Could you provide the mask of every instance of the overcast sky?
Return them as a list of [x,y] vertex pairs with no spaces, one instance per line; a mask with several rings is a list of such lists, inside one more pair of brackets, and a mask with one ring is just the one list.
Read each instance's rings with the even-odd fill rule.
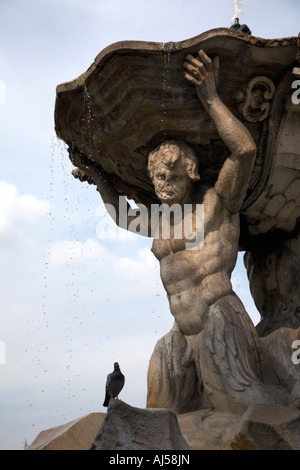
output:
[[[146,377],[149,360],[157,340],[169,331],[173,323],[165,293],[161,285],[158,264],[150,251],[151,240],[140,238],[132,240],[100,239],[98,235],[104,219],[100,197],[94,187],[80,183],[70,175],[72,168],[64,146],[55,139],[53,118],[56,86],[79,76],[87,69],[101,50],[112,43],[123,40],[138,40],[164,42],[186,40],[212,28],[231,26],[233,0],[0,0],[0,242],[1,260],[0,375],[0,449],[22,449],[26,439],[29,445],[40,431],[63,424],[91,412],[106,412],[102,406],[106,377],[117,359],[126,377],[126,383],[120,397],[132,406],[144,407],[146,403]],[[270,38],[295,36],[299,33],[300,0],[247,0],[240,18],[242,23],[247,23],[255,36]],[[241,260],[233,275],[233,284],[256,324],[259,318],[249,294],[246,276]]]

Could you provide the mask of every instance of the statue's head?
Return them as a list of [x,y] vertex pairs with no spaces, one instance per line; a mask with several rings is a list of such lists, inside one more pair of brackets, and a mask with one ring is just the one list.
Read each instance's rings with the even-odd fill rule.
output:
[[169,140],[159,145],[155,150],[150,153],[148,160],[148,170],[154,186],[156,194],[161,202],[169,204],[179,203],[184,200],[185,196],[191,188],[191,183],[197,181],[201,178],[198,173],[198,160],[194,151],[190,146],[181,141]]

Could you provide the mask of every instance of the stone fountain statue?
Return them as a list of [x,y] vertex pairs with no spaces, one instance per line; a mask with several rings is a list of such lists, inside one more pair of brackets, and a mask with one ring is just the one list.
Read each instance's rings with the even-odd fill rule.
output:
[[[147,407],[152,408],[170,408],[179,413],[210,407],[221,412],[241,413],[252,404],[292,406],[300,408],[300,364],[292,360],[295,345],[300,338],[300,240],[299,227],[300,205],[300,106],[292,95],[298,82],[296,62],[299,55],[299,38],[266,40],[228,29],[218,28],[184,42],[167,44],[132,42],[117,43],[105,49],[86,73],[75,80],[58,86],[55,117],[57,135],[68,144],[70,159],[77,168],[73,173],[77,178],[95,185],[108,209],[113,206],[119,215],[120,197],[134,199],[141,210],[117,223],[127,230],[143,214],[144,234],[154,237],[152,251],[160,263],[162,281],[167,294],[174,323],[172,330],[157,343],[149,365]],[[244,251],[251,292],[261,316],[261,322],[255,328],[241,301],[233,291],[230,279],[239,250]],[[163,234],[163,213],[157,218],[155,236],[151,207],[158,204],[173,211],[169,221],[169,236]],[[197,209],[203,207],[201,244],[188,245],[198,229]]]

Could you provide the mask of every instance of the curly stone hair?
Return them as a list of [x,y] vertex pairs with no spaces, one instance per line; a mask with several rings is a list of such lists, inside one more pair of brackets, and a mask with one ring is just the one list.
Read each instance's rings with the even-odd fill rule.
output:
[[181,159],[187,170],[187,173],[191,181],[197,181],[201,179],[198,173],[198,159],[194,150],[189,145],[184,142],[175,140],[168,140],[159,145],[158,147],[149,154],[148,161],[148,169],[151,179],[153,179],[154,171],[158,159],[171,168]]

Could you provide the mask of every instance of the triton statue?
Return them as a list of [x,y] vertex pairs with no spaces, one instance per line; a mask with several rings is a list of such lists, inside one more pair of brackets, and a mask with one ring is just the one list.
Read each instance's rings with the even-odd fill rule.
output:
[[[286,220],[288,196],[278,196],[280,192],[292,195],[295,208],[299,200],[299,189],[288,187],[287,178],[279,192],[280,183],[278,176],[275,189],[270,182],[258,191],[264,170],[259,161],[267,149],[274,160],[273,140],[267,144],[260,139],[264,124],[259,124],[272,117],[271,101],[276,89],[272,78],[262,76],[252,77],[244,91],[234,94],[239,113],[232,113],[233,105],[228,106],[228,91],[223,91],[223,99],[217,89],[216,83],[223,72],[221,58],[190,46],[186,48],[172,45],[167,53],[192,49],[181,63],[185,71],[179,75],[170,61],[165,62],[170,89],[162,88],[162,100],[167,100],[163,107],[160,130],[150,138],[148,134],[157,123],[153,105],[153,121],[139,122],[142,137],[130,134],[130,120],[115,119],[123,103],[105,113],[101,107],[108,110],[104,94],[95,98],[95,109],[89,124],[93,128],[97,113],[103,117],[98,119],[99,131],[83,135],[78,130],[70,131],[64,120],[65,106],[74,107],[69,98],[73,85],[65,85],[58,92],[56,115],[56,131],[69,145],[70,159],[79,168],[73,173],[76,177],[96,185],[107,207],[119,208],[120,194],[125,194],[148,207],[158,201],[169,207],[191,205],[194,225],[197,205],[204,205],[204,236],[202,244],[194,249],[187,249],[187,239],[175,236],[176,225],[186,225],[185,215],[181,220],[173,218],[168,239],[160,235],[154,238],[152,250],[160,263],[162,281],[166,291],[174,321],[173,329],[157,343],[149,365],[147,407],[172,408],[179,412],[184,412],[210,406],[220,411],[239,413],[252,404],[275,404],[300,406],[298,391],[300,370],[291,361],[291,341],[300,339],[299,320],[286,320],[287,330],[278,330],[282,318],[278,313],[272,328],[273,334],[261,339],[241,301],[233,291],[230,279],[236,262],[238,251],[244,246],[247,253],[245,259],[254,299],[263,304],[271,289],[261,289],[264,282],[259,264],[266,262],[266,254],[261,257],[254,237],[263,235],[268,245],[269,228],[280,230],[284,227],[296,240],[298,214],[294,209],[292,219]],[[136,181],[125,167],[125,155],[130,145],[135,145]],[[289,311],[299,311],[300,287],[298,282],[290,281],[288,288],[293,294]],[[130,108],[132,116],[134,107],[151,100],[145,93],[141,102],[140,94]],[[68,113],[71,129],[78,125],[74,121],[77,111],[75,107],[73,113]],[[96,74],[101,82],[100,67],[92,66],[89,75]],[[181,102],[183,116],[173,110],[175,101]],[[98,59],[108,62],[113,52],[109,51]],[[128,229],[135,216],[131,215],[122,227]],[[175,98],[166,93],[172,89],[181,91]],[[297,164],[291,163],[291,175],[298,172]],[[147,233],[151,235],[151,218],[149,214]],[[147,159],[147,176],[141,163]],[[275,161],[280,161],[281,155],[277,149]],[[109,158],[109,144],[115,156]],[[209,160],[202,174],[202,162]],[[83,88],[79,79],[74,86]],[[218,164],[216,169],[212,163],[214,157]],[[128,103],[123,112],[124,117],[128,111]],[[277,173],[275,163],[271,175]],[[211,156],[215,147],[218,156]],[[241,33],[231,32],[239,39]],[[204,142],[211,141],[209,150]],[[111,139],[115,128],[116,140]],[[82,79],[88,84],[87,74]],[[271,350],[276,343],[276,354]],[[127,99],[123,89],[122,99]],[[274,256],[272,249],[267,256]],[[120,129],[125,131],[122,139]],[[285,249],[290,249],[286,240]],[[276,376],[280,368],[281,377]]]

